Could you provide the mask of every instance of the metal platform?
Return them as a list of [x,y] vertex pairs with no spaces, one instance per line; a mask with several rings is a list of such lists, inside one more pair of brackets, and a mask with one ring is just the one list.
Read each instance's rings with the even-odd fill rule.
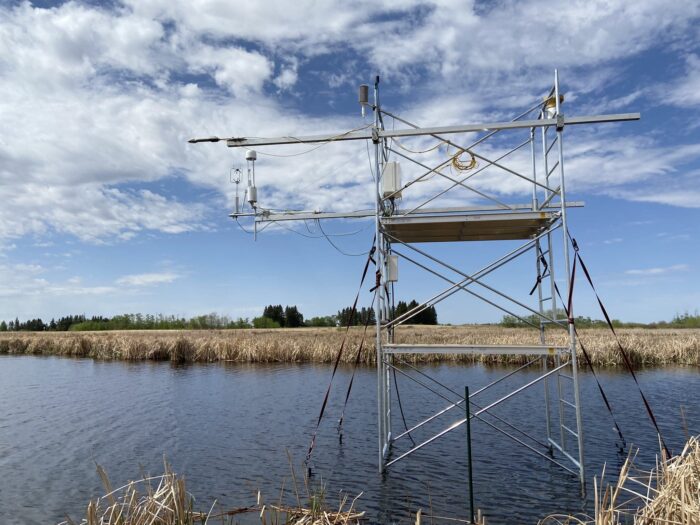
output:
[[567,346],[536,345],[491,345],[487,344],[473,345],[447,344],[386,344],[383,346],[385,353],[391,354],[469,354],[492,355],[526,355],[553,356],[559,354],[565,354],[569,351]]
[[404,243],[472,241],[507,240],[524,240],[532,238],[541,233],[560,217],[560,212],[546,211],[510,211],[500,213],[440,215],[405,216],[396,215],[382,218],[381,223],[385,234],[390,236],[396,241]]

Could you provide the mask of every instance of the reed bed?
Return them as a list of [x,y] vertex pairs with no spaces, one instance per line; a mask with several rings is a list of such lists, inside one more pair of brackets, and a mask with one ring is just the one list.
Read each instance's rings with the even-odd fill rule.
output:
[[[343,328],[263,329],[170,331],[36,332],[0,332],[0,354],[52,355],[110,360],[168,360],[178,363],[201,362],[264,363],[279,362],[304,362],[331,363],[335,358],[344,332]],[[620,338],[633,363],[638,367],[672,364],[700,366],[700,329],[619,329]],[[396,333],[396,342],[463,344],[537,344],[539,336],[535,330],[492,326],[401,326]],[[602,329],[585,329],[578,332],[596,366],[614,366],[623,364],[616,344],[609,331]],[[478,362],[486,364],[523,364],[527,358],[523,356],[465,355],[415,355],[403,357],[411,362]],[[349,340],[342,358],[342,362],[352,362],[362,336],[362,328],[353,328],[349,334]],[[370,330],[362,352],[361,363],[373,364],[375,360],[374,339]],[[567,335],[562,330],[552,333],[551,343],[563,344]]]
[[[164,474],[153,477],[144,477],[137,481],[132,481],[114,490],[104,469],[98,465],[97,471],[102,481],[106,494],[89,502],[84,516],[79,525],[224,525],[237,523],[237,517],[243,514],[256,514],[262,525],[357,525],[363,521],[364,513],[355,509],[355,504],[359,496],[351,500],[347,496],[341,497],[338,507],[327,507],[324,491],[314,492],[309,489],[308,479],[304,484],[310,506],[302,505],[299,495],[299,490],[295,483],[297,505],[285,505],[281,503],[266,505],[259,491],[256,504],[224,511],[218,510],[216,501],[207,512],[194,510],[195,499],[186,489],[185,478],[174,473],[170,465],[164,460]],[[77,525],[70,518],[58,525]]]
[[690,438],[680,455],[658,461],[656,467],[650,471],[636,469],[633,456],[628,457],[615,484],[603,487],[604,471],[601,477],[600,485],[596,482],[594,486],[595,494],[595,516],[552,515],[540,521],[540,525],[620,525],[624,524],[643,525],[700,525],[700,439],[696,436]]

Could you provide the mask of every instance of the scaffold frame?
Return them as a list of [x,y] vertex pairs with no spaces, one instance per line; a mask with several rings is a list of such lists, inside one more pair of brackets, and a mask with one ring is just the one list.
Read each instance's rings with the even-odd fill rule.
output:
[[[583,434],[575,330],[570,318],[558,318],[558,300],[565,301],[556,285],[556,273],[561,266],[555,252],[562,258],[567,293],[571,290],[571,258],[568,234],[567,208],[581,207],[584,203],[566,200],[564,161],[564,133],[567,126],[639,120],[639,113],[572,117],[563,115],[558,73],[555,69],[552,87],[546,96],[508,122],[500,122],[423,128],[381,108],[378,77],[374,85],[373,114],[373,124],[351,132],[301,137],[255,138],[242,137],[193,139],[189,142],[224,142],[232,148],[358,140],[373,141],[374,209],[351,212],[274,212],[258,209],[246,214],[237,209],[230,217],[252,217],[256,226],[282,221],[367,218],[373,217],[378,275],[375,303],[378,440],[378,464],[380,473],[467,422],[463,416],[406,449],[398,450],[405,437],[469,401],[471,419],[477,419],[541,457],[585,481]],[[424,310],[431,307],[462,291],[539,331],[539,345],[452,344],[427,344],[395,340],[396,329]],[[522,355],[529,361],[485,386],[470,385],[469,399],[403,359],[406,354],[445,354]],[[397,373],[450,404],[400,433],[392,432],[392,375]],[[388,264],[394,256],[445,282],[445,288],[399,316],[394,312],[394,282],[388,274]],[[468,272],[447,262],[429,251],[434,242],[521,241],[520,245],[475,271]],[[546,433],[544,441],[519,428],[490,411],[502,403],[539,384],[544,384],[544,414]],[[535,299],[519,299],[487,283],[484,278],[503,266],[534,252],[536,278]],[[462,154],[470,156],[474,163],[456,176],[445,168],[452,157],[432,167],[397,147],[399,137],[430,137]],[[474,183],[474,177],[489,169],[531,186],[531,202],[512,204]],[[391,154],[420,168],[422,173],[388,194],[382,189],[382,177]],[[483,406],[472,399],[513,377],[519,372],[540,365],[538,375]],[[414,184],[436,177],[448,186],[402,210],[396,197],[405,196]],[[526,138],[493,159],[482,148],[494,135],[526,133]],[[427,205],[458,189],[469,192],[469,205],[431,208]],[[528,147],[531,167],[528,173],[507,165],[509,155]],[[566,332],[566,344],[552,344],[547,326],[559,327]],[[466,146],[452,137],[458,133],[484,133]],[[402,129],[385,129],[384,116],[409,127]],[[560,230],[563,242],[556,241],[553,234]],[[552,400],[552,385],[557,397]]]

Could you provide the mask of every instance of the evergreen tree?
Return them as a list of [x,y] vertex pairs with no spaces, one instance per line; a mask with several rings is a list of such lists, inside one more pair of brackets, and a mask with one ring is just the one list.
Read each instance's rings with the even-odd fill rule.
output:
[[396,306],[395,309],[395,318],[397,318],[401,316],[407,312],[408,310],[408,306],[406,302],[404,301],[399,301]]
[[0,322],[0,332],[6,332],[8,329],[6,322],[4,320]]
[[[415,313],[406,321],[410,324],[418,324],[420,314],[415,314]],[[407,311],[410,311],[418,307],[418,304],[416,300],[412,300],[408,303],[407,307]]]
[[[438,325],[437,313],[434,306],[430,306],[411,316],[406,322],[410,324]],[[396,306],[395,311],[395,318],[405,314],[419,305],[416,300],[411,300],[408,304],[404,301],[399,301]]]
[[357,324],[357,316],[352,316],[352,307],[346,307],[337,312],[337,316],[338,324],[341,326],[346,326],[350,323],[352,317],[352,325]]
[[274,321],[279,324],[280,327],[284,327],[286,325],[285,320],[285,315],[283,307],[280,305],[269,305],[265,307],[263,312],[263,316]]
[[297,306],[296,305],[292,306],[286,306],[284,312],[285,323],[286,327],[293,328],[299,327],[304,325],[304,319],[302,314],[298,310]]
[[376,318],[374,308],[369,308],[363,307],[356,314],[355,324],[358,325],[372,324],[376,323]]
[[436,308],[432,306],[428,308],[423,312],[422,324],[429,325],[436,325],[438,324]]

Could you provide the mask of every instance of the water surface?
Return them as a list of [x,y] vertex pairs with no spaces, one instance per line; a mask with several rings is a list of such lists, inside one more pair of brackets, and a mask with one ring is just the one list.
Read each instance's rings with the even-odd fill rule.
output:
[[[253,504],[258,488],[271,500],[278,500],[283,479],[289,496],[290,478],[287,449],[300,469],[330,375],[328,365],[200,365],[174,366],[168,363],[135,363],[21,356],[0,356],[0,524],[57,523],[67,514],[78,520],[88,500],[102,493],[94,462],[104,466],[115,486],[140,476],[141,470],[161,474],[164,455],[186,479],[202,510],[216,498],[224,508]],[[341,490],[352,495],[364,492],[357,505],[367,511],[371,522],[409,522],[409,512],[432,507],[434,514],[467,517],[466,439],[464,426],[434,442],[380,476],[377,471],[376,404],[376,374],[373,368],[359,369],[346,417],[342,444],[335,428],[351,369],[341,367],[314,453],[314,483],[325,482],[329,501],[336,501]],[[492,523],[534,523],[548,513],[590,511],[590,499],[580,497],[578,480],[478,421],[472,422],[475,498]],[[665,368],[641,371],[638,375],[658,418],[670,448],[679,450],[686,436],[679,408],[683,407],[689,433],[700,433],[700,374],[696,368]],[[628,440],[641,447],[640,462],[650,464],[659,448],[632,380],[620,369],[599,373]],[[624,458],[615,452],[615,432],[590,374],[582,374],[587,473],[590,480],[607,461],[609,471],[617,469]],[[543,387],[538,385],[499,406],[494,412],[540,437],[544,436]],[[509,372],[509,368],[441,365],[422,369],[460,393],[466,384],[475,389]],[[401,397],[409,426],[448,403],[399,376]],[[531,370],[497,386],[474,401],[486,404],[537,375]],[[418,442],[462,415],[457,408],[414,436]],[[393,422],[395,433],[404,429],[396,409]],[[404,450],[411,442],[397,442],[397,450]]]

